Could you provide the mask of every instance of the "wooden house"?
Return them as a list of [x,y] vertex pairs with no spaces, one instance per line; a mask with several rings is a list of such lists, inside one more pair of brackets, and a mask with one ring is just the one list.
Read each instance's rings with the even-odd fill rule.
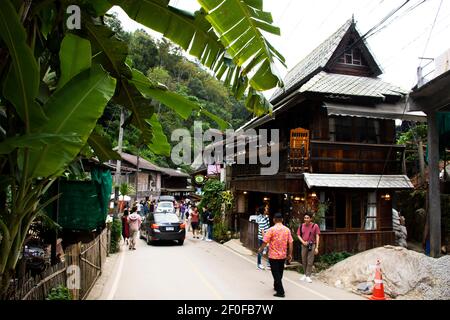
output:
[[382,245],[395,243],[392,228],[392,212],[396,190],[414,188],[406,174],[404,155],[405,146],[396,145],[395,120],[426,121],[424,114],[406,112],[406,91],[382,80],[378,77],[382,72],[373,55],[357,30],[353,20],[349,20],[331,36],[292,69],[286,75],[284,89],[276,91],[271,99],[274,109],[272,114],[253,119],[237,131],[243,136],[250,129],[279,129],[279,143],[270,145],[271,151],[279,152],[279,169],[276,175],[266,176],[260,175],[261,164],[232,165],[231,185],[237,200],[235,212],[244,219],[253,214],[256,206],[268,206],[271,213],[282,212],[290,225],[302,221],[304,212],[308,210],[319,211],[315,218],[322,230],[321,252],[342,251],[360,251]]
[[[134,187],[137,179],[137,198],[138,200],[151,199],[156,199],[161,195],[172,195],[178,198],[186,197],[192,190],[190,186],[190,175],[180,171],[169,168],[160,167],[141,157],[126,153],[122,153],[122,158],[121,169],[122,173],[121,182],[127,183]],[[134,198],[136,195],[129,195]]]

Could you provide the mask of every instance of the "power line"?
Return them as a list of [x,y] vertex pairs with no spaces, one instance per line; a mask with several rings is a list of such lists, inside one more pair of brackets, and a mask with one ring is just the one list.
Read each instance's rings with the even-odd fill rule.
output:
[[398,7],[394,9],[371,28],[363,35],[356,41],[349,46],[344,48],[337,54],[336,54],[334,58],[329,61],[329,63],[333,63],[339,59],[347,50],[351,50],[362,42],[366,40],[370,37],[376,32],[379,27],[383,25],[383,23],[387,21],[398,12],[408,3],[410,2],[410,0],[406,0],[403,4]]
[[[384,60],[389,63],[384,66],[387,68],[391,66],[392,66],[395,61],[395,58],[399,56],[400,54],[401,53],[409,47],[427,34],[428,30],[428,28],[432,26],[431,25],[428,27],[421,33],[420,34],[405,45],[398,51],[397,50],[396,54],[392,55]],[[445,26],[437,32],[434,34],[437,35],[441,33],[447,29],[450,25],[450,24],[448,24]],[[439,22],[446,21],[446,18],[450,17],[450,14],[444,17],[443,17],[441,21]]]
[[[430,33],[426,42],[426,44],[423,52],[422,57],[424,57],[429,44],[429,42],[431,38],[436,22],[437,19],[442,6],[443,0],[441,0],[436,14],[435,18],[433,22],[432,27],[430,31]],[[421,67],[423,62],[424,61],[421,61],[420,66]]]

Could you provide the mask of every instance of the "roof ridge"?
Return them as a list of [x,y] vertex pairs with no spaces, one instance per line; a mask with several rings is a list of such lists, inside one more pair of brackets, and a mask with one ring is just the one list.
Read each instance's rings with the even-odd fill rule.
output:
[[[290,71],[292,71],[299,65],[303,62],[319,48],[321,47],[328,41],[334,37],[338,34],[343,31],[344,27],[347,26],[345,29],[348,30],[352,24],[353,23],[351,19],[349,19],[331,35],[323,41],[314,49],[296,64],[288,73],[288,75]],[[342,35],[341,40],[342,42],[343,36],[346,34]]]
[[[295,84],[311,75],[315,70],[324,68],[350,28],[354,23],[353,19],[349,19],[332,34],[328,37],[302,59],[292,68],[287,73],[283,80],[287,89],[279,89],[275,91],[270,100],[272,101],[291,89]],[[316,61],[311,61],[314,63],[307,63],[315,57],[317,57]],[[326,53],[321,52],[326,50]]]

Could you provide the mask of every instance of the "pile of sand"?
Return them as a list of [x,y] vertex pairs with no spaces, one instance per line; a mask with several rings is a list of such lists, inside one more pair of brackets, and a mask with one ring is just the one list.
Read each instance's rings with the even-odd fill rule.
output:
[[369,291],[365,293],[370,293],[370,289],[373,285],[373,281],[375,274],[375,265],[380,259],[385,292],[392,298],[415,299],[423,299],[430,300],[441,299],[446,300],[450,299],[450,256],[444,256],[438,259],[431,258],[423,254],[400,247],[386,246],[373,249],[357,254],[342,261],[317,275],[318,279],[331,285],[362,293],[358,288],[364,287],[363,283],[368,283]]

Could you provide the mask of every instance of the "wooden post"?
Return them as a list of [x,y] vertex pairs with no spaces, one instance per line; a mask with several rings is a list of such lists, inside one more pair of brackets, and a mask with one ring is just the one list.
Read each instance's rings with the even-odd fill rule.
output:
[[137,169],[136,174],[135,189],[136,193],[135,197],[135,201],[138,201],[138,184],[139,174],[140,158],[140,148],[138,148],[137,161]]
[[419,158],[420,174],[420,185],[424,184],[425,182],[425,164],[424,159],[423,144],[422,140],[419,140],[418,143],[418,154]]
[[439,139],[437,123],[437,113],[432,111],[427,113],[428,131],[428,137],[429,181],[428,193],[429,201],[429,214],[430,236],[430,255],[437,258],[440,254],[441,246],[441,217],[440,196],[439,173]]
[[[65,261],[66,265],[66,270],[71,272],[78,272],[78,275],[72,273],[67,275],[68,281],[67,285],[71,293],[73,300],[80,300],[80,292],[81,278],[80,261],[81,247],[81,243],[77,243],[68,247],[67,253],[67,257]],[[72,279],[76,282],[69,283]],[[78,269],[77,271],[74,269]],[[78,279],[75,278],[78,277]]]

